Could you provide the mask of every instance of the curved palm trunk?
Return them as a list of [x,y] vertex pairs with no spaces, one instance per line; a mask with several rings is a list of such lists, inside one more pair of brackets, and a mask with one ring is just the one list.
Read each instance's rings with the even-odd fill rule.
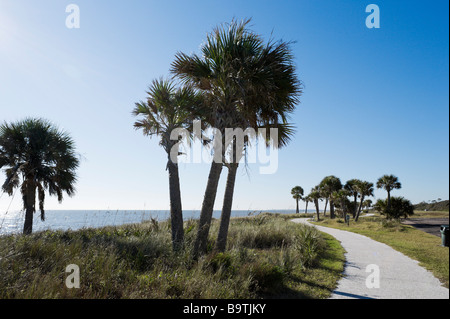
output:
[[315,209],[316,207],[317,221],[321,220],[320,219],[319,210],[319,201],[318,199],[314,199]]
[[326,198],[325,201],[324,214],[323,212],[324,216],[325,217],[326,217],[326,213],[328,202],[328,198]]
[[222,163],[217,163],[213,161],[211,165],[210,171],[206,188],[199,221],[197,235],[196,239],[194,243],[193,256],[195,260],[200,254],[206,252],[208,236],[211,222],[215,199],[216,197],[219,180],[222,169]]
[[308,203],[310,202],[306,201],[305,215],[306,213],[307,215]]
[[182,247],[184,239],[182,208],[180,187],[179,178],[178,165],[172,162],[169,157],[168,163],[169,179],[170,202],[171,216],[171,221],[172,239],[173,249],[176,251]]
[[365,196],[363,195],[361,195],[361,199],[357,212],[355,219],[355,221],[358,221],[360,215],[361,209],[362,211],[362,206]]
[[32,180],[26,180],[22,186],[23,190],[23,198],[25,213],[25,219],[23,231],[23,235],[29,235],[32,233],[33,219],[33,215],[35,211],[35,206],[36,188]]
[[215,249],[220,252],[225,251],[226,247],[229,225],[231,215],[233,196],[238,164],[230,164],[227,179],[225,192],[223,206],[222,210],[221,221],[218,235]]

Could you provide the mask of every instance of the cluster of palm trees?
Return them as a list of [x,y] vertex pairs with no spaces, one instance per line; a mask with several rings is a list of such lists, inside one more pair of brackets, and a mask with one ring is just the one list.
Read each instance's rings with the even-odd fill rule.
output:
[[[374,197],[374,184],[370,182],[358,179],[350,179],[344,185],[339,178],[333,175],[324,177],[319,184],[313,187],[308,195],[304,196],[304,189],[300,186],[296,186],[292,188],[291,193],[296,202],[296,212],[299,213],[298,204],[299,200],[304,200],[306,204],[305,214],[307,211],[308,203],[311,202],[315,205],[317,220],[320,220],[319,209],[319,200],[325,200],[325,205],[323,213],[326,217],[327,207],[329,204],[330,218],[335,218],[336,214],[335,207],[339,208],[341,215],[351,214],[355,221],[359,219],[362,209],[370,207],[372,202],[368,197]],[[375,207],[380,208],[380,212],[387,215],[392,214],[391,201],[391,190],[402,188],[397,176],[391,175],[384,175],[377,180],[376,187],[387,191],[387,200],[378,200]],[[405,207],[408,206],[405,199],[395,197],[396,202],[400,201]]]
[[[137,103],[133,114],[139,118],[135,124],[135,129],[142,129],[145,135],[158,137],[161,145],[168,155],[167,168],[169,172],[170,203],[173,250],[182,249],[184,241],[182,207],[177,161],[173,158],[182,153],[173,148],[180,140],[171,140],[171,133],[178,128],[191,129],[193,121],[201,120],[203,130],[209,127],[219,131],[224,138],[226,129],[240,128],[244,130],[250,127],[256,131],[261,128],[278,130],[277,141],[271,141],[271,136],[262,136],[267,146],[272,142],[279,147],[286,146],[295,131],[287,119],[294,110],[302,92],[301,83],[297,77],[289,42],[277,41],[265,42],[262,37],[249,29],[250,20],[238,21],[234,20],[230,23],[218,26],[209,34],[201,47],[201,55],[193,54],[177,53],[171,67],[172,78],[168,80],[155,80],[150,87],[146,101]],[[211,165],[204,195],[193,252],[194,259],[206,252],[209,233],[219,180],[223,167],[227,168],[228,172],[218,236],[215,245],[217,251],[225,251],[231,212],[236,175],[240,160],[245,156],[248,145],[253,142],[248,136],[242,144],[235,139],[228,140],[214,136],[206,139],[201,138],[202,142],[214,152],[214,160]],[[227,151],[232,150],[233,158],[227,158]],[[196,138],[191,136],[178,138]]]
[[[177,158],[181,153],[177,146],[181,139],[191,139],[193,134],[173,138],[173,132],[181,128],[190,132],[194,121],[201,120],[203,130],[209,127],[219,131],[222,137],[200,138],[205,145],[221,146],[212,148],[216,153],[209,172],[193,253],[195,258],[206,251],[208,238],[220,175],[224,166],[228,169],[228,173],[216,250],[221,251],[225,250],[231,213],[235,181],[240,159],[245,157],[247,147],[254,142],[248,135],[243,143],[235,138],[225,139],[225,130],[239,128],[243,130],[250,128],[257,131],[266,146],[273,145],[280,147],[287,145],[294,133],[293,125],[288,121],[298,102],[303,88],[297,77],[289,42],[264,41],[262,37],[249,29],[250,20],[234,21],[217,27],[208,36],[201,47],[201,55],[177,53],[171,67],[172,79],[154,79],[147,92],[147,100],[136,103],[133,113],[137,118],[134,127],[143,131],[144,135],[158,137],[160,145],[167,154],[167,166],[169,181],[172,239],[174,251],[183,248],[184,240],[182,205]],[[4,168],[7,178],[2,187],[3,193],[13,194],[15,189],[20,188],[25,211],[24,234],[31,234],[37,193],[42,220],[44,216],[45,190],[63,200],[63,193],[73,196],[76,179],[75,172],[79,165],[72,139],[48,121],[30,118],[19,122],[0,126],[0,169]],[[275,137],[261,132],[277,130]],[[230,161],[228,155],[231,148],[233,156]]]

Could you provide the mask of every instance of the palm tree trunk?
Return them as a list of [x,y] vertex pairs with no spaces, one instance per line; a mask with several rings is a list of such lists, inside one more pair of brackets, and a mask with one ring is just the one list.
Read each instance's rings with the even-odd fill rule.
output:
[[335,218],[334,205],[333,201],[331,200],[329,200],[330,204],[330,218],[333,219]]
[[310,202],[306,201],[305,215],[306,213],[307,215],[308,203]]
[[356,218],[357,210],[357,195],[354,195],[354,203],[353,216],[354,220]]
[[362,210],[362,205],[364,200],[364,196],[362,195],[361,194],[361,199],[357,212],[355,219],[355,222],[357,222],[359,218],[361,210]]
[[296,214],[299,214],[299,200],[300,199],[296,198]]
[[220,225],[219,231],[216,244],[216,250],[220,252],[225,251],[226,247],[229,225],[231,214],[234,189],[237,170],[239,163],[231,163],[229,169],[227,179],[225,192]]
[[317,221],[321,220],[320,219],[319,210],[319,203],[318,199],[314,199],[315,209],[316,207]]
[[324,217],[326,217],[326,211],[328,203],[328,198],[326,198],[325,201],[324,213]]
[[174,251],[178,251],[182,247],[184,239],[182,208],[181,196],[179,178],[178,165],[172,162],[169,157],[168,163],[169,179],[170,202],[171,216],[172,244]]
[[25,220],[24,224],[23,233],[25,235],[29,235],[32,233],[33,219],[33,215],[35,211],[35,204],[36,188],[33,181],[28,180],[23,182],[27,184],[25,184],[23,197],[25,212]]
[[217,163],[213,161],[211,165],[210,171],[206,188],[200,216],[198,230],[196,239],[194,243],[193,256],[196,260],[200,253],[206,252],[208,236],[211,222],[215,199],[216,197],[219,180],[222,169],[223,168],[222,163]]

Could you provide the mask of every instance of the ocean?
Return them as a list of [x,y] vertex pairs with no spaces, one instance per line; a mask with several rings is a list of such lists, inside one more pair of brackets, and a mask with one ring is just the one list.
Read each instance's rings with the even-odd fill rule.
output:
[[[84,228],[97,228],[107,226],[117,226],[127,224],[139,223],[153,219],[160,221],[167,220],[170,216],[170,211],[166,210],[89,210],[50,210],[45,212],[46,221],[41,221],[39,211],[36,212],[33,219],[33,232],[48,230],[76,230]],[[23,229],[25,211],[15,211],[13,212],[0,212],[0,235],[20,233]],[[235,210],[232,213],[232,217],[241,217],[259,214],[263,211]],[[200,215],[200,211],[196,210],[187,210],[182,212],[184,220],[193,219],[198,219]],[[288,214],[295,213],[295,210],[266,210],[270,212]],[[219,210],[213,212],[213,218],[220,218],[221,211]],[[314,213],[314,210],[308,210],[308,213]],[[300,210],[300,215],[304,213],[304,210]]]

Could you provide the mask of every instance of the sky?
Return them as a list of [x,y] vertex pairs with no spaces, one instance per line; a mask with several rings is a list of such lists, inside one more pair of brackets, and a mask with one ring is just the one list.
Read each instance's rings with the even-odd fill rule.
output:
[[[183,1],[29,0],[0,0],[0,122],[12,122],[28,117],[47,118],[72,136],[81,159],[75,197],[65,197],[62,203],[47,197],[45,209],[142,210],[169,210],[169,191],[165,152],[158,144],[158,140],[149,138],[133,128],[134,118],[131,113],[135,103],[145,99],[147,89],[153,79],[170,76],[170,65],[177,52],[197,53],[208,32],[218,25],[236,19],[252,18],[251,29],[266,39],[290,41],[298,75],[304,86],[300,102],[291,117],[296,133],[290,144],[278,152],[278,170],[273,174],[259,174],[259,162],[240,167],[237,177],[233,209],[244,210],[295,209],[295,202],[290,194],[291,188],[299,184],[307,193],[327,175],[336,175],[344,183],[353,177],[374,183],[384,174],[395,174],[403,187],[392,192],[393,196],[403,196],[415,203],[449,197],[449,1],[322,0],[271,1],[261,0],[235,1],[201,0]],[[179,166],[183,209],[200,211],[209,171],[208,163],[184,163]],[[366,8],[370,3],[379,6],[380,28],[368,28]],[[21,209],[21,196],[12,197],[0,197],[0,210]],[[73,11],[65,12],[70,3],[79,7],[79,28],[68,28],[66,21]],[[225,169],[221,177],[215,208],[221,209],[226,175]],[[385,191],[376,189],[374,199],[387,197]],[[0,184],[6,177],[1,173]]]

